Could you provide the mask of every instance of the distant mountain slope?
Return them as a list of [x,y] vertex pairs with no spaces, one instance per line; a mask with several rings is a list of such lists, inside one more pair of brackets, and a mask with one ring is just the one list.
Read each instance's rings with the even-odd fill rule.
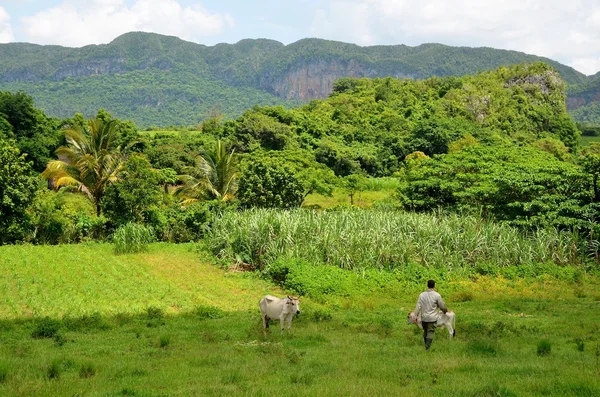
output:
[[572,115],[577,121],[588,124],[600,125],[600,72],[590,77],[587,83],[572,87],[569,91],[569,95],[567,101],[567,105]]
[[434,76],[463,75],[516,63],[543,61],[552,65],[569,85],[581,87],[591,79],[573,69],[552,60],[518,52],[485,48],[452,47],[439,44],[425,44],[415,47],[402,45],[362,47],[352,44],[316,39],[304,39],[286,46],[272,39],[243,40],[235,44],[220,44],[210,47],[184,41],[175,37],[148,33],[135,32],[122,35],[108,44],[72,48],[16,43],[0,45],[0,90],[22,90],[31,94],[46,113],[60,117],[67,117],[78,111],[90,115],[102,106],[117,117],[132,119],[141,127],[152,125],[194,124],[215,110],[233,118],[254,105],[269,105],[280,104],[288,106],[329,95],[334,81],[341,77],[406,77],[418,79]]

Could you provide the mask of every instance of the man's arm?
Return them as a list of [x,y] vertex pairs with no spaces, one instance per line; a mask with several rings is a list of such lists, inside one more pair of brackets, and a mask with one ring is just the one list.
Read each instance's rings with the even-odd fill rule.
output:
[[437,301],[438,306],[440,309],[444,314],[447,313],[448,310],[445,304],[445,303],[441,297],[441,295],[438,295],[439,297]]
[[415,318],[418,317],[422,307],[421,300],[421,296],[419,296],[414,312],[415,316]]

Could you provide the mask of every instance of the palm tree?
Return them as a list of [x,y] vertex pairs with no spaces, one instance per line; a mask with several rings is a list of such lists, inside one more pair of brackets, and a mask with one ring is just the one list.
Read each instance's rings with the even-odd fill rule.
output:
[[219,140],[216,144],[215,152],[209,152],[203,151],[196,159],[196,166],[190,169],[188,174],[179,176],[184,184],[176,189],[175,195],[184,198],[183,203],[188,204],[203,200],[215,199],[225,201],[232,199],[237,191],[237,183],[239,176],[236,159],[234,155],[234,149],[229,154],[225,145]]
[[106,188],[109,184],[117,180],[117,176],[122,168],[124,159],[117,144],[119,136],[116,120],[104,120],[100,118],[90,118],[85,125],[73,125],[65,130],[65,136],[68,146],[59,147],[56,151],[59,160],[51,160],[42,174],[43,178],[54,180],[54,184],[57,189],[63,186],[75,186],[81,191],[85,193],[95,206],[97,215],[101,215],[101,208],[100,203]]

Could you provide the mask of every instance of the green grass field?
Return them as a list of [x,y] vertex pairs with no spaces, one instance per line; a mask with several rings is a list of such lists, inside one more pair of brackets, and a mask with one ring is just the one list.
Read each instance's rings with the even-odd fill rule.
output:
[[460,280],[438,286],[449,307],[457,313],[457,337],[449,341],[446,330],[438,330],[431,351],[425,353],[419,331],[406,323],[406,313],[412,309],[421,285],[357,297],[325,296],[301,301],[302,314],[294,320],[291,334],[280,337],[277,325],[263,335],[257,302],[265,292],[282,296],[285,292],[252,274],[225,271],[210,264],[210,257],[192,245],[153,244],[145,254],[114,255],[112,246],[104,244],[54,246],[0,246],[0,396],[101,396],[288,395],[297,396],[368,395],[413,396],[434,395],[457,396],[600,396],[600,296],[598,279],[584,275],[578,283],[559,281],[543,277],[515,280],[482,277]]
[[581,145],[583,146],[587,146],[591,144],[589,143],[596,142],[600,142],[600,136],[581,136]]

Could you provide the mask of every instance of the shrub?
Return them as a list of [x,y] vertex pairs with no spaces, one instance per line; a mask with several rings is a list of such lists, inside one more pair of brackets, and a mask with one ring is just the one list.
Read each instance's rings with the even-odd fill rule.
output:
[[171,339],[170,335],[161,335],[159,338],[159,347],[164,349],[165,348],[170,345]]
[[212,201],[195,203],[184,207],[178,204],[161,209],[154,209],[145,213],[146,224],[152,226],[159,240],[179,243],[199,240],[204,236],[211,226],[216,216],[222,213],[227,208],[226,204],[220,201]]
[[59,332],[57,332],[54,336],[54,342],[55,346],[60,347],[64,345],[67,341],[67,339]]
[[130,222],[117,229],[113,236],[113,241],[115,245],[115,253],[135,253],[145,251],[147,251],[149,244],[155,241],[155,236],[152,228]]
[[159,320],[164,318],[164,312],[162,308],[151,306],[146,309],[146,313],[148,317],[148,319],[152,320],[155,319],[159,319]]
[[537,345],[537,352],[538,356],[545,356],[550,354],[551,352],[551,345],[550,341],[546,340],[541,340]]
[[315,309],[310,315],[310,317],[313,321],[318,322],[327,321],[332,320],[333,316],[330,310],[326,309]]
[[265,275],[277,282],[285,288],[292,290],[301,295],[305,295],[316,297],[322,295],[331,294],[348,295],[352,292],[354,283],[357,278],[356,274],[352,272],[347,272],[342,269],[336,267],[325,265],[314,266],[300,259],[278,259],[265,271]]
[[48,379],[55,380],[59,379],[63,371],[62,369],[60,360],[56,359],[54,359],[48,366],[46,370],[46,376]]
[[585,348],[585,344],[582,338],[576,338],[575,341],[578,352],[579,351],[583,352]]
[[43,318],[36,321],[32,334],[32,338],[51,338],[56,336],[61,327],[61,322],[57,320],[53,319],[48,316]]
[[96,374],[96,370],[93,364],[91,363],[85,363],[80,366],[79,375],[80,378],[89,378],[95,375]]
[[461,291],[457,293],[452,297],[451,301],[456,302],[463,302],[472,301],[473,299],[473,293],[470,291]]
[[224,317],[224,312],[220,308],[212,306],[205,306],[199,305],[194,310],[194,315],[200,319],[215,319]]
[[86,314],[79,317],[75,317],[67,316],[63,317],[62,322],[65,327],[66,328],[71,331],[83,331],[102,330],[106,330],[111,328],[110,323],[98,313],[96,312],[89,315]]
[[148,319],[147,323],[145,324],[149,327],[157,327],[165,324],[164,315],[164,313],[162,309],[157,307],[152,307],[152,306],[147,308],[146,312]]

